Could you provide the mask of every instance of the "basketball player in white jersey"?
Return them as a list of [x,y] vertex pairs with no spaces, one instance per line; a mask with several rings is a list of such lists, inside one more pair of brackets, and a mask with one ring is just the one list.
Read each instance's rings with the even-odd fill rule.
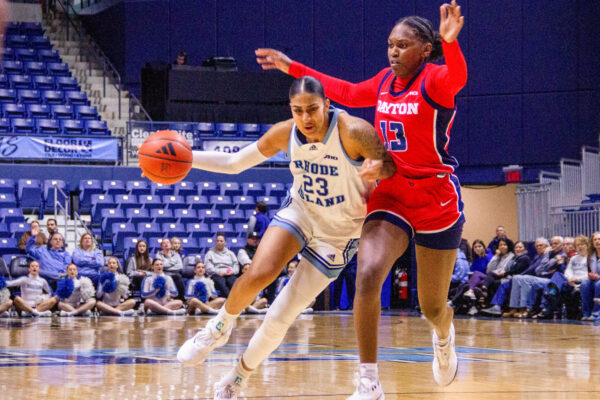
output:
[[294,182],[287,199],[277,213],[262,239],[252,262],[252,267],[236,281],[224,306],[206,326],[184,344],[178,352],[179,361],[189,366],[201,363],[213,349],[227,342],[236,318],[253,300],[257,294],[277,277],[287,262],[300,252],[302,257],[296,272],[269,309],[261,326],[253,336],[246,351],[235,368],[215,384],[215,399],[236,399],[250,374],[280,343],[290,325],[318,294],[334,280],[356,251],[369,195],[374,188],[374,181],[392,176],[396,170],[393,162],[372,126],[365,121],[329,107],[322,84],[313,77],[303,77],[295,80],[290,89],[290,103],[293,119],[277,123],[256,142],[233,154],[194,151],[193,167],[215,172],[235,174],[261,163],[283,150],[288,152]]

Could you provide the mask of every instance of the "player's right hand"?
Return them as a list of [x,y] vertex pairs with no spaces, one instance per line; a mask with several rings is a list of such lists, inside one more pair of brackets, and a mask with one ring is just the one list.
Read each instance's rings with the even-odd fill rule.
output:
[[258,64],[260,64],[263,70],[278,69],[287,74],[289,73],[289,68],[292,62],[293,61],[282,52],[274,49],[266,48],[260,48],[255,50],[256,58]]

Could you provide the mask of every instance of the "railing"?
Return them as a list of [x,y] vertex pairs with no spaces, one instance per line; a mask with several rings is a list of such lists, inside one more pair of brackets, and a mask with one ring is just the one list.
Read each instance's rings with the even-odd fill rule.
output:
[[73,212],[73,226],[75,234],[75,240],[77,244],[79,241],[78,228],[82,228],[85,232],[91,236],[93,241],[96,248],[102,250],[102,248],[101,244],[97,241],[95,236],[87,227],[82,220],[80,215],[76,212]]
[[[64,230],[65,236],[64,240],[66,244],[67,239],[66,235],[68,234],[69,204],[70,198],[61,188],[54,184],[54,218],[57,222],[58,226],[58,216],[60,211],[64,212]],[[83,229],[86,233],[90,234],[97,249],[102,249],[101,246],[96,239],[94,235],[87,227],[82,220],[80,215],[74,211],[72,221],[75,241],[74,246],[76,247],[79,241],[78,229]],[[65,200],[64,205],[58,201],[59,192]]]
[[132,115],[137,114],[139,114],[133,110],[137,106],[145,116],[146,120],[151,122],[153,121],[143,106],[138,98],[131,92],[129,94],[130,98],[129,99],[129,122],[133,121],[132,120]]
[[560,189],[561,201],[560,205],[565,206],[572,206],[579,205],[583,199],[582,196],[582,164],[580,160],[560,159]]
[[558,210],[550,213],[550,224],[553,235],[569,236],[573,237],[582,234],[589,237],[594,232],[600,230],[600,205],[594,205],[596,206],[580,207],[577,209],[570,209]]
[[600,149],[587,146],[582,147],[582,192],[583,196],[587,196],[591,194],[600,194]]
[[518,185],[516,192],[518,203],[519,233],[519,240],[528,241],[533,241],[538,237],[542,236],[547,237],[551,236],[549,217],[549,196],[551,184],[545,183],[541,184]]
[[[65,218],[64,219],[64,228],[65,236],[67,233],[69,209],[69,197],[60,187],[59,188],[56,183],[53,184],[54,190],[54,218],[58,225],[58,218],[59,210],[63,210]],[[65,200],[65,205],[61,204],[58,200],[58,195],[60,192]],[[64,240],[66,243],[66,236]]]

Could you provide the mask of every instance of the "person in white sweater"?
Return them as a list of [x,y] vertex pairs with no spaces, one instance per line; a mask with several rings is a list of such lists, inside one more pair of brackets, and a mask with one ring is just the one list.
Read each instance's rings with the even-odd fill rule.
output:
[[[14,298],[14,306],[21,316],[48,317],[52,315],[51,310],[57,302],[56,297],[51,297],[52,293],[51,289],[47,281],[39,275],[39,271],[40,267],[39,262],[34,260],[29,263],[29,274],[6,282],[6,287],[13,287],[20,286],[21,295]],[[4,304],[8,303],[5,300]]]
[[239,270],[239,263],[235,254],[230,250],[226,248],[226,238],[224,232],[218,232],[215,241],[215,247],[208,250],[204,258],[207,275],[215,282],[215,287],[223,297],[227,298],[231,289],[236,281]]
[[183,302],[178,299],[173,300],[172,298],[178,295],[177,289],[172,278],[164,273],[163,268],[163,261],[157,257],[152,263],[153,269],[153,273],[145,278],[142,284],[142,297],[144,300],[144,308],[147,314],[154,313],[164,315],[180,315],[185,314],[185,309],[183,309]]
[[205,264],[201,261],[195,264],[194,273],[194,277],[188,283],[185,296],[188,304],[188,313],[192,315],[204,313],[209,314],[217,314],[219,308],[221,308],[225,301],[225,298],[217,296],[213,280],[205,275]]
[[96,307],[100,313],[107,315],[123,316],[132,315],[135,313],[133,309],[136,303],[135,299],[129,298],[129,279],[126,275],[118,273],[118,260],[114,257],[110,257],[107,264],[108,272],[100,275],[96,296],[97,302]]

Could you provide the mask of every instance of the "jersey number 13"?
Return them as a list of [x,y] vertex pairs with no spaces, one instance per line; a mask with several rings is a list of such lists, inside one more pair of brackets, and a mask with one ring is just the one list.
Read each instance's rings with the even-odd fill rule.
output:
[[385,142],[385,146],[387,150],[392,151],[406,151],[407,145],[404,129],[403,123],[395,121],[391,121],[381,120],[380,123],[381,132]]

